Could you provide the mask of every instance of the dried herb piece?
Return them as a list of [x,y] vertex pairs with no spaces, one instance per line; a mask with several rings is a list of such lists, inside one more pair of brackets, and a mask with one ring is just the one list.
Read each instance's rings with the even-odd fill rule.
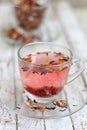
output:
[[38,104],[38,108],[40,112],[45,112],[45,108],[39,105]]
[[24,57],[23,60],[30,62],[32,62],[31,55],[28,55]]
[[15,108],[20,109],[22,108],[18,106]]
[[55,65],[55,61],[53,60],[49,62],[49,64],[54,65]]
[[21,69],[24,71],[28,71],[29,69],[29,67],[26,67],[26,66]]
[[65,100],[59,100],[52,103],[53,105],[49,107],[48,106],[44,106],[39,103],[34,99],[35,100],[31,100],[28,96],[27,98],[29,100],[27,100],[29,103],[29,107],[34,110],[38,110],[43,113],[44,112],[46,111],[44,110],[55,110],[57,108],[55,107],[60,107],[62,109],[58,110],[62,112],[65,111],[67,107],[66,108],[67,104],[67,101]]
[[14,40],[16,40],[26,43],[28,43],[36,41],[40,41],[40,38],[36,36],[31,36],[23,34],[19,32],[14,28],[12,28],[8,29],[7,30],[5,29],[3,30],[5,34],[5,35]]
[[68,103],[66,100],[60,100],[61,104],[62,102],[62,107],[67,107]]
[[29,100],[29,104],[30,108],[33,108],[34,104],[35,103],[31,100]]
[[56,101],[56,105],[63,108],[63,107],[67,107],[67,101],[65,100],[58,100],[60,101]]
[[68,61],[69,59],[69,57],[67,56],[65,57],[63,57],[64,62],[65,61]]
[[55,110],[56,109],[56,105],[55,107],[46,107],[47,110]]

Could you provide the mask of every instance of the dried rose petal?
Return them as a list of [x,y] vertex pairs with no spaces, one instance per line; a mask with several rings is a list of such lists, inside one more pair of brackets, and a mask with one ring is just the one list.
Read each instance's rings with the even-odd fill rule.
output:
[[67,102],[66,100],[60,100],[61,104],[62,102],[62,107],[66,107],[68,103]]
[[63,108],[63,107],[67,107],[67,101],[65,100],[59,100],[61,101],[56,101],[56,105]]
[[61,107],[60,101],[56,101],[56,105],[60,107]]

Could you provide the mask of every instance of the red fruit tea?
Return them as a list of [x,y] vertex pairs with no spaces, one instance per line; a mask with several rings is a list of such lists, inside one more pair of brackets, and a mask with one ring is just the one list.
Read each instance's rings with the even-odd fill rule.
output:
[[23,58],[24,63],[22,67],[21,65],[20,72],[21,72],[22,80],[25,90],[30,93],[36,96],[41,97],[49,97],[57,95],[63,89],[68,77],[69,70],[70,66],[69,62],[70,58],[62,53],[60,51],[59,53],[53,52],[38,52],[35,54],[30,54],[24,57]]

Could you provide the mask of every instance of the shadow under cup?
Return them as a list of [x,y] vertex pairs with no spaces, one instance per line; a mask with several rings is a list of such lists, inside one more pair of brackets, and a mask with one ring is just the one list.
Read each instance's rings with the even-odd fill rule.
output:
[[[28,44],[19,49],[18,53],[19,61],[20,72],[23,85],[25,90],[28,97],[34,99],[39,102],[42,103],[46,103],[54,101],[59,95],[59,94],[64,87],[68,78],[68,76],[71,64],[71,58],[72,54],[71,53],[68,49],[58,45],[55,43],[44,43],[40,42],[38,43],[34,43]],[[43,56],[43,57],[39,55],[39,57],[38,59],[38,55],[33,55],[36,54],[39,52],[45,52],[46,55],[46,52],[54,52],[58,53],[60,52],[69,57],[69,60],[66,62],[62,64],[58,65],[51,65],[38,64],[40,63],[44,63],[45,60],[47,60],[48,55]],[[29,54],[31,55],[32,53],[34,60],[32,62],[26,61],[23,58],[29,55]],[[50,58],[53,61],[54,56],[53,58],[50,54]],[[54,71],[55,70],[57,71]]]

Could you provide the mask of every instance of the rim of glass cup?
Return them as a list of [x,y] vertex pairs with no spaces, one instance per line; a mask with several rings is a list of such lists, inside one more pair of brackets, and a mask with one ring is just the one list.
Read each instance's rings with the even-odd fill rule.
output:
[[[37,4],[38,2],[41,6],[45,7],[46,5],[49,1],[50,0],[37,0]],[[14,4],[16,8],[17,7],[21,8],[21,5],[16,5],[22,0],[14,0]],[[25,5],[26,5],[26,4],[25,3]]]
[[[44,44],[48,45],[52,45],[52,44],[60,47],[61,48],[65,49],[63,50],[68,50],[68,51],[70,54],[70,59],[66,62],[62,64],[58,65],[51,65],[53,66],[57,66],[58,67],[63,66],[67,64],[71,63],[72,59],[72,53],[70,49],[64,46],[59,45],[55,42],[33,42],[29,43],[19,48],[17,54],[19,59],[27,63],[29,63],[36,66],[40,66],[40,65],[32,63],[32,62],[27,61],[22,58],[24,57],[21,57],[20,52],[23,48],[34,45],[38,45],[36,44],[41,45],[43,46]],[[46,65],[45,64],[45,66],[46,66]],[[47,64],[47,66],[48,66],[48,65]]]

